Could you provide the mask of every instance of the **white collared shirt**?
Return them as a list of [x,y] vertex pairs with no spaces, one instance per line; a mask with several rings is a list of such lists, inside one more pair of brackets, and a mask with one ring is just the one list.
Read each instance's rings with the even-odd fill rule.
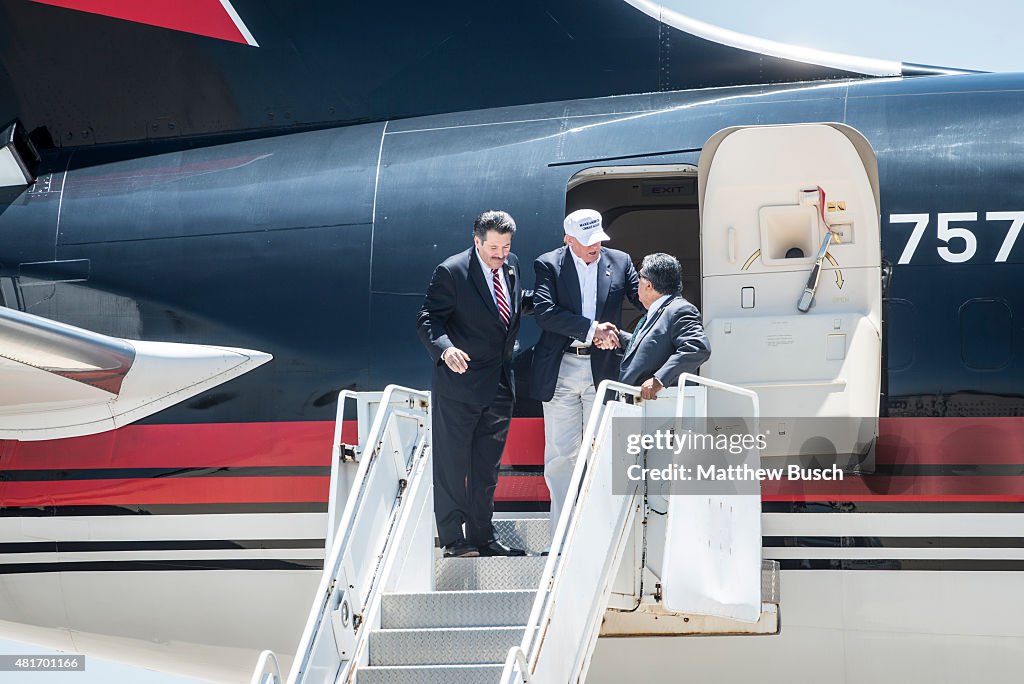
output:
[[572,343],[572,346],[582,347],[591,344],[597,325],[596,315],[597,283],[598,270],[600,263],[600,256],[592,263],[588,264],[571,252],[570,247],[570,253],[574,262],[580,286],[582,307],[581,314],[584,318],[590,319],[591,323],[586,339]]
[[[483,271],[484,279],[487,285],[493,300],[497,307],[497,301],[495,295],[492,270],[480,256],[478,251],[474,248],[474,252]],[[501,272],[503,293],[510,312],[512,310],[508,279],[504,277],[504,262],[499,269],[499,274]]]
[[645,326],[652,320],[657,312],[666,301],[671,298],[671,295],[663,295],[654,302],[648,310],[646,315]]
[[[661,295],[651,306],[646,315],[643,328],[649,328],[655,316],[659,310],[672,296],[670,295]],[[652,376],[664,387],[664,382],[659,378],[656,373]],[[642,333],[644,329],[638,329],[634,331],[634,335]]]

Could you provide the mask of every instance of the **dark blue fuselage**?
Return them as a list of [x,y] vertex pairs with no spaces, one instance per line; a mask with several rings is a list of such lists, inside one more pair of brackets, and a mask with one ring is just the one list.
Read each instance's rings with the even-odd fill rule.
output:
[[[1020,350],[1024,312],[1024,244],[997,259],[1013,221],[991,216],[994,212],[1024,212],[1024,125],[1024,76],[971,75],[925,78],[740,87],[560,102],[374,123],[153,154],[154,144],[51,154],[36,186],[10,201],[0,216],[0,282],[10,305],[119,337],[237,346],[271,352],[273,363],[147,420],[168,423],[331,420],[339,388],[378,389],[389,383],[428,387],[431,367],[415,335],[413,319],[435,264],[469,245],[472,218],[484,208],[507,209],[520,225],[512,247],[524,264],[560,244],[568,180],[583,169],[601,165],[695,164],[708,137],[728,126],[807,122],[843,122],[864,133],[877,154],[881,193],[883,260],[892,266],[887,278],[883,415],[1024,415],[1024,357]],[[958,220],[977,237],[972,255],[961,237],[940,241],[940,215],[977,213],[977,221]],[[903,260],[914,225],[891,216],[923,214],[930,217],[915,251]],[[538,339],[536,324],[526,319],[520,338],[524,352]],[[518,415],[538,415],[522,402]]]

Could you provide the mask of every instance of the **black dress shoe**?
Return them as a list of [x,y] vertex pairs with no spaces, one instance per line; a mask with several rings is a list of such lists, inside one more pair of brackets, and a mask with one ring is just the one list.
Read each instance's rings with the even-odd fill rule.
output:
[[445,547],[444,553],[444,557],[449,558],[470,558],[480,556],[481,554],[477,547],[465,541],[460,541]]
[[526,556],[526,551],[509,546],[496,539],[494,539],[481,546],[477,547],[480,556]]

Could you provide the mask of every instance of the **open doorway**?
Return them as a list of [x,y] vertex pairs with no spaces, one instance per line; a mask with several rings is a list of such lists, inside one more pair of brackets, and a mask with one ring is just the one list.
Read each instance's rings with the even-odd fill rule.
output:
[[[692,165],[666,165],[662,166],[624,166],[591,168],[580,172],[569,181],[566,200],[566,214],[585,207],[602,213],[604,230],[612,237],[606,246],[629,253],[638,270],[644,255],[656,252],[670,253],[681,262],[683,274],[683,296],[700,309],[701,303],[700,236],[697,167]],[[622,320],[624,329],[632,331],[643,313],[625,301]]]
[[[683,265],[683,295],[700,309],[713,355],[701,367],[702,376],[757,392],[762,426],[771,426],[771,438],[761,457],[795,457],[862,471],[872,470],[873,447],[877,437],[881,379],[881,263],[877,161],[869,143],[858,131],[839,123],[727,128],[717,133],[704,144],[699,164],[601,167],[580,171],[568,183],[566,211],[589,207],[602,213],[610,247],[628,252],[636,264],[647,254],[660,251],[675,255]],[[631,309],[623,314],[623,327],[631,331],[642,313]],[[826,425],[822,418],[839,419]]]

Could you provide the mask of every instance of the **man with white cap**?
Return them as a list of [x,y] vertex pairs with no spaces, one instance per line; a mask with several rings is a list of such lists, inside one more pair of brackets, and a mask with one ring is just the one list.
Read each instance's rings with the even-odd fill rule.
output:
[[551,496],[551,530],[553,534],[563,507],[585,427],[594,399],[596,386],[604,379],[617,379],[619,373],[619,328],[624,297],[641,308],[638,292],[639,277],[629,255],[621,251],[602,247],[602,242],[611,239],[603,229],[601,213],[591,209],[572,211],[564,220],[564,246],[541,255],[535,262],[534,316],[543,333],[534,348],[529,396],[543,402],[545,442],[545,477]]

